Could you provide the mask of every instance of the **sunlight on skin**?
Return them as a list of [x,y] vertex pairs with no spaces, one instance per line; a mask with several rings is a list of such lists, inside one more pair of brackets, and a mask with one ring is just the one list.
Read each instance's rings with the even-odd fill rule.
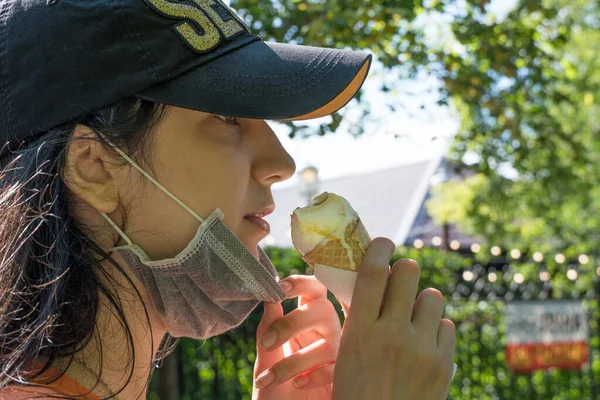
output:
[[284,357],[287,357],[294,353],[293,352],[289,341],[285,343],[284,343],[282,347],[283,351]]

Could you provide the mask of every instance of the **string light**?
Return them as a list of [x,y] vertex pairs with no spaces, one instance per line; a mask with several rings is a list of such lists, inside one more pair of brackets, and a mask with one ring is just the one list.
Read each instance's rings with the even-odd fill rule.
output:
[[539,276],[541,281],[548,281],[550,278],[550,276],[549,272],[545,271],[541,271]]
[[577,270],[573,269],[569,269],[567,272],[567,275],[568,279],[573,281],[577,279],[578,275],[578,274]]
[[442,243],[442,239],[438,236],[436,236],[432,238],[432,244],[435,246],[440,246]]
[[512,249],[510,253],[512,258],[515,259],[519,259],[521,257],[521,253],[520,250],[516,249]]
[[491,272],[488,274],[488,278],[489,282],[496,282],[497,280],[497,274],[495,272]]
[[560,263],[564,263],[566,260],[565,256],[561,253],[557,253],[555,257],[555,261],[560,264]]
[[499,256],[501,254],[501,250],[500,247],[496,246],[493,246],[491,249],[491,254],[495,256]]
[[518,284],[520,284],[524,282],[524,276],[520,273],[516,273],[513,278],[514,282]]
[[581,254],[578,258],[579,263],[583,265],[587,264],[590,260],[588,256],[585,254]]
[[471,271],[464,271],[463,274],[463,279],[466,281],[472,281],[474,278],[474,273]]
[[477,253],[481,250],[481,246],[477,243],[473,243],[470,248],[473,253]]
[[450,244],[450,248],[454,250],[458,250],[460,247],[460,242],[456,240],[452,240]]
[[420,249],[424,247],[424,243],[423,240],[419,239],[416,239],[413,243],[414,247],[418,249]]
[[538,262],[542,262],[544,259],[544,257],[542,253],[540,252],[535,252],[533,255],[533,257],[534,261]]

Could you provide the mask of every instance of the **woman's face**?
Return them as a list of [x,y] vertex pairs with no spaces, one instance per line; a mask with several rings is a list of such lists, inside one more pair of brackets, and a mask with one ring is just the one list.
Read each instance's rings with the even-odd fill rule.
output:
[[[295,171],[295,164],[265,121],[250,119],[224,119],[212,114],[172,107],[157,128],[151,155],[153,171],[148,171],[156,180],[205,220],[217,207],[223,211],[225,224],[235,233],[254,255],[258,255],[257,245],[268,233],[268,225],[261,218],[274,210],[271,186],[292,176]],[[154,260],[174,257],[192,240],[200,222],[134,169],[130,168],[130,186],[125,192],[122,201],[126,207],[125,231],[134,243],[138,245]]]

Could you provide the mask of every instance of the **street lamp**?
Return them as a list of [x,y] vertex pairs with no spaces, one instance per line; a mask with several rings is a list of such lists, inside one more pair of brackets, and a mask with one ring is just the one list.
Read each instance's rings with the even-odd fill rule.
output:
[[307,204],[309,204],[318,192],[319,188],[319,184],[318,169],[312,166],[309,166],[299,171],[299,190],[301,195],[307,199]]

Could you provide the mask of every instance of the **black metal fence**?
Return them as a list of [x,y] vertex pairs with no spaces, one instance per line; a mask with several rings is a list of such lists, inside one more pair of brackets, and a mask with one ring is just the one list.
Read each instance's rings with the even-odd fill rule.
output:
[[[559,400],[600,399],[600,334],[598,323],[600,316],[598,297],[600,282],[594,263],[540,262],[527,261],[527,254],[516,261],[506,257],[493,257],[486,259],[477,256],[443,252],[437,249],[413,249],[399,248],[395,258],[406,257],[416,259],[422,267],[422,287],[437,287],[447,296],[446,316],[455,322],[457,329],[456,361],[458,369],[449,394],[449,399],[546,399]],[[522,300],[540,300],[549,301],[559,299],[581,299],[588,315],[590,330],[590,360],[582,369],[571,371],[549,370],[524,374],[512,372],[506,363],[506,327],[504,321],[504,307],[507,302]],[[219,337],[206,341],[182,340],[177,351],[181,371],[178,382],[181,399],[251,399],[252,371],[255,355],[255,331],[262,314],[260,306],[241,327]],[[294,251],[269,248],[269,254],[283,276],[293,273],[310,273]],[[150,399],[157,399],[156,388],[162,374],[159,367],[151,385]],[[284,302],[284,307],[287,313],[295,307],[295,301]]]

